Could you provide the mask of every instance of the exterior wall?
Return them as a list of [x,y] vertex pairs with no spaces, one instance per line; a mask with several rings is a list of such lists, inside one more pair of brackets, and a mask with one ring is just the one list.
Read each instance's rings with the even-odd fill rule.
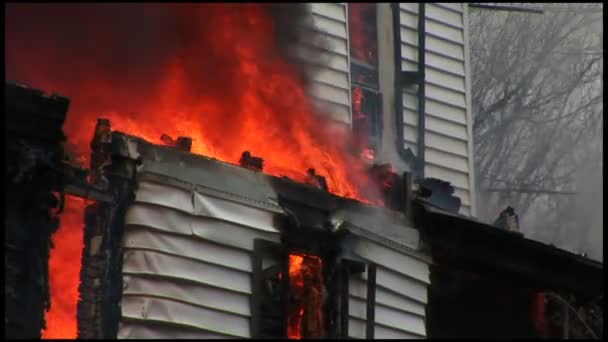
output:
[[117,338],[193,338],[250,337],[250,307],[253,240],[258,237],[275,242],[279,240],[278,231],[272,227],[272,213],[238,204],[200,193],[194,193],[170,186],[140,181],[135,202],[128,211],[123,241],[124,247],[123,273],[122,316]]
[[[456,189],[454,194],[462,199],[461,214],[475,216],[474,175],[472,157],[472,129],[469,82],[470,74],[468,56],[468,29],[467,6],[463,3],[427,3],[426,8],[426,86],[425,175],[449,181]],[[332,45],[327,55],[330,66],[323,67],[315,79],[312,92],[319,101],[335,119],[350,124],[351,115],[347,12],[349,6],[339,3],[312,3],[317,30],[325,32]],[[378,4],[380,90],[383,96],[384,126],[380,162],[390,161],[397,166],[403,165],[394,149],[394,85],[393,78],[389,75],[394,65],[393,54],[385,50],[392,47],[391,17],[386,12],[391,4]],[[418,3],[400,3],[402,69],[412,71],[418,70]],[[418,116],[416,90],[414,86],[403,90],[404,146],[416,151]]]
[[[374,337],[378,339],[405,339],[426,338],[425,315],[425,308],[427,301],[427,288],[430,284],[429,275],[429,261],[418,257],[413,253],[409,255],[397,251],[362,237],[353,237],[349,243],[352,248],[352,254],[363,261],[377,263],[376,280],[376,297]],[[367,273],[351,278],[349,286],[349,336],[355,338],[365,338],[366,332],[366,323]]]
[[[138,167],[135,199],[127,211],[122,239],[122,288],[117,338],[251,338],[251,305],[253,285],[253,255],[255,238],[280,243],[277,216],[285,215],[285,210],[278,205],[278,194],[269,177],[261,173],[198,156],[151,145],[140,140],[124,137],[118,133],[113,137],[121,147],[122,157],[134,160],[140,158],[144,162]],[[420,250],[420,236],[403,213],[361,205],[331,211],[331,221],[343,222],[347,233],[343,246],[343,257],[377,265],[376,284],[375,338],[424,338],[426,334],[424,319],[429,281],[429,261]],[[349,336],[360,338],[365,337],[366,274],[352,276],[349,282]]]
[[[425,27],[426,31],[426,83],[425,176],[438,178],[451,182],[456,189],[455,193],[462,201],[461,213],[467,215],[475,215],[475,202],[472,163],[472,144],[469,93],[467,85],[469,81],[467,42],[467,6],[462,3],[427,3]],[[418,3],[402,3],[400,5],[402,70],[415,71],[418,67]],[[416,151],[418,116],[418,106],[415,87],[404,89],[403,100],[404,134],[404,146]]]
[[[347,9],[344,3],[311,3],[315,28],[311,28],[322,33],[323,32],[328,44],[327,49],[321,49],[321,62],[305,59],[306,63],[313,66],[317,72],[314,76],[311,91],[319,108],[330,115],[334,120],[351,125],[350,79],[349,70],[349,54],[347,20]],[[318,47],[309,47],[318,51]]]

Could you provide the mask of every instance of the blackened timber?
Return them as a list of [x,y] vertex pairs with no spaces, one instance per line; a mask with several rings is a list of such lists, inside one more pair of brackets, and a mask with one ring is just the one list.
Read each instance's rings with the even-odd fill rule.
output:
[[48,96],[41,91],[14,84],[5,83],[5,118],[7,126],[5,137],[5,194],[7,199],[5,205],[5,338],[39,339],[45,324],[44,311],[49,308],[50,303],[48,273],[48,264],[52,235],[59,227],[58,207],[62,205],[52,192],[62,190],[61,161],[63,157],[62,143],[64,139],[62,128],[70,101],[60,96]]
[[374,339],[375,317],[375,309],[376,279],[376,264],[372,263],[368,264],[367,277],[367,287],[366,310],[366,339]]
[[83,253],[81,276],[81,296],[77,307],[78,317],[78,338],[116,338],[120,316],[120,303],[122,291],[122,277],[121,273],[122,257],[122,238],[124,227],[124,219],[128,206],[132,203],[134,196],[136,166],[139,160],[122,156],[119,144],[115,142],[114,136],[109,129],[109,122],[100,121],[98,125],[95,137],[92,142],[92,167],[96,177],[103,177],[104,190],[112,197],[113,201],[109,202],[99,202],[87,208],[85,232],[85,245]]
[[251,338],[257,339],[261,337],[260,331],[261,329],[261,314],[262,298],[263,276],[262,272],[263,252],[264,252],[262,240],[256,239],[254,242],[254,252],[252,258],[252,286],[251,309]]

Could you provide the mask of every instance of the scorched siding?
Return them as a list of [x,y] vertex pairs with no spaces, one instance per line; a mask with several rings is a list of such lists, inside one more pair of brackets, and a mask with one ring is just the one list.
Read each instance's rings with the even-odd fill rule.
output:
[[279,242],[278,231],[272,225],[273,213],[200,193],[148,181],[139,181],[135,201],[126,214],[125,231],[123,238],[124,253],[123,260],[123,290],[121,302],[122,317],[118,333],[118,338],[138,338],[170,336],[176,338],[250,337],[250,309],[253,239],[258,238]]
[[[451,182],[456,188],[456,195],[462,199],[461,213],[467,215],[475,215],[475,205],[472,160],[472,146],[469,80],[467,29],[467,6],[463,3],[426,3],[425,8],[425,41],[426,45],[425,58],[426,87],[425,110],[425,176],[439,178]],[[403,70],[414,71],[418,69],[418,3],[400,3],[401,65]],[[403,103],[404,147],[417,151],[418,128],[418,103],[415,88],[404,88]]]
[[311,49],[320,61],[304,58],[305,63],[315,68],[311,89],[316,105],[334,119],[345,124],[351,124],[350,103],[350,83],[347,18],[347,7],[341,3],[310,3],[315,27],[309,28],[321,33],[327,43],[324,50],[312,45],[303,46],[307,49]]

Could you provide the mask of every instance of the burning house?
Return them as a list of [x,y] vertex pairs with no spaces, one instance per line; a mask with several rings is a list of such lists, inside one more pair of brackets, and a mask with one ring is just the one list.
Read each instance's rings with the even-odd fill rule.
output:
[[[233,5],[136,5],[124,7],[125,17],[141,19],[141,27],[169,23],[178,27],[174,36],[157,35],[154,41],[165,45],[154,63],[154,80],[142,60],[140,69],[104,69],[105,62],[117,63],[111,51],[129,52],[131,47],[113,45],[118,24],[99,34],[100,49],[91,46],[101,72],[75,81],[57,76],[54,60],[65,55],[45,45],[38,55],[27,55],[31,32],[9,22],[7,52],[12,77],[45,89],[60,90],[68,99],[12,83],[6,83],[7,153],[7,209],[5,256],[6,337],[157,338],[393,338],[524,336],[541,336],[543,316],[530,314],[540,293],[554,288],[591,296],[603,290],[602,265],[476,221],[471,153],[465,4],[332,4],[308,6],[245,4],[236,11]],[[14,5],[7,18],[24,11],[48,26],[47,13],[55,10],[82,18],[87,9],[67,7],[37,9]],[[111,5],[94,5],[100,21],[107,15],[121,17]],[[307,68],[295,68],[296,62],[308,57]],[[59,28],[44,39],[67,34]],[[74,71],[90,68],[85,59]],[[146,35],[141,35],[140,49],[146,47]],[[307,29],[289,30],[292,23]]]

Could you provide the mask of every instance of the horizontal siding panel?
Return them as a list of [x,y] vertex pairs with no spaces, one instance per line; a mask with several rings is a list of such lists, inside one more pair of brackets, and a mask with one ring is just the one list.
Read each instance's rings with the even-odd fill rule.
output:
[[445,22],[450,25],[455,26],[461,29],[463,28],[463,20],[462,13],[458,13],[453,11],[454,10],[449,10],[435,4],[427,4],[425,12],[426,16],[435,20]]
[[123,298],[121,307],[123,317],[135,319],[144,319],[191,326],[196,327],[212,332],[247,338],[250,337],[250,322],[249,318],[219,312],[172,301],[154,298],[132,297]]
[[428,177],[436,178],[448,181],[453,185],[464,189],[469,189],[469,179],[467,174],[462,173],[449,170],[443,167],[429,164],[425,164],[425,176]]
[[465,125],[459,124],[441,119],[427,114],[426,117],[426,129],[434,132],[465,141],[467,141],[467,131]]
[[434,3],[435,6],[439,6],[456,12],[462,13],[463,11],[463,3]]
[[138,183],[135,201],[142,203],[150,203],[172,208],[189,213],[193,213],[194,209],[192,198],[192,194],[182,189],[151,182],[142,181]]
[[[375,309],[375,322],[404,332],[412,332],[421,335],[426,335],[424,321],[424,317],[407,312],[395,310],[384,306],[380,304],[376,304]],[[366,301],[357,298],[351,297],[349,299],[349,315],[364,320],[366,319]]]
[[418,102],[418,97],[414,94],[409,93],[404,91],[402,95],[402,103],[404,107],[405,108],[413,111],[417,114]]
[[[426,284],[418,280],[406,277],[396,272],[391,271],[381,266],[377,266],[377,272],[376,276],[377,286],[381,286],[385,289],[392,291],[422,303],[427,303],[427,293]],[[367,270],[362,274],[360,279],[367,280]]]
[[125,248],[134,249],[143,249],[156,251],[185,257],[205,262],[216,264],[246,272],[251,272],[252,268],[251,263],[251,254],[239,249],[229,248],[215,243],[211,243],[202,239],[193,239],[189,237],[149,230],[139,227],[130,227],[126,231],[123,238]]
[[406,43],[411,46],[418,46],[418,34],[416,30],[401,26],[400,30],[401,36],[401,42]]
[[126,250],[124,254],[123,263],[123,275],[147,275],[185,280],[247,294],[251,294],[251,279],[249,273],[225,268],[212,264],[200,262],[185,258],[148,251],[132,250]]
[[426,283],[430,283],[429,276],[429,271],[428,264],[422,261],[405,254],[396,251],[363,238],[350,239],[352,251],[360,257],[406,276],[413,278]]
[[345,89],[349,89],[348,73],[334,70],[326,68],[315,68],[315,72],[313,75],[313,79],[320,82],[333,86]]
[[312,13],[319,14],[326,16],[339,21],[345,21],[346,17],[345,6],[335,3],[311,3],[311,9]]
[[275,233],[279,231],[274,227],[275,221],[275,214],[271,212],[241,204],[239,203],[218,198],[197,192],[195,192],[193,200],[194,204],[194,215],[199,216],[206,216],[247,226],[266,232]]
[[441,55],[431,51],[427,50],[426,54],[426,58],[425,62],[427,66],[428,71],[429,67],[439,71],[458,76],[465,78],[464,67],[464,63],[462,60],[458,60]]
[[468,166],[468,162],[467,158],[462,157],[451,154],[446,153],[432,148],[426,148],[425,153],[425,161],[436,164],[445,166],[465,173],[469,172]]
[[348,105],[349,103],[349,90],[335,87],[316,81],[312,81],[311,84],[311,91],[314,96],[320,99],[329,101],[341,104]]
[[164,340],[185,339],[234,339],[234,337],[192,328],[193,327],[180,326],[172,324],[160,324],[157,322],[134,320],[130,319],[121,321],[119,324],[117,339],[160,339]]
[[[333,36],[326,34],[322,34],[322,39],[310,41],[302,42],[302,44],[308,47],[313,47],[323,49],[334,52],[339,55],[348,55],[347,43],[346,39]],[[316,33],[320,32],[310,29],[307,31]]]
[[399,5],[401,10],[416,14],[418,13],[418,8],[419,4],[417,3],[400,3]]
[[319,111],[325,114],[329,115],[329,117],[335,120],[346,124],[350,124],[350,118],[349,107],[346,105],[333,103],[322,99],[314,98],[313,100],[316,107]]
[[430,34],[440,38],[448,40],[457,44],[464,44],[464,38],[462,29],[458,29],[447,25],[442,23],[427,19],[425,23],[425,27],[427,34]]
[[160,278],[129,276],[123,276],[123,298],[126,296],[147,296],[165,298],[197,306],[201,306],[222,311],[231,312],[240,315],[251,316],[250,303],[248,295],[223,290],[214,287],[195,285],[193,283],[170,280]]
[[[418,66],[417,63],[409,61],[402,59],[401,66],[403,71],[417,71]],[[403,85],[405,89],[410,89],[416,87],[416,85]]]
[[418,113],[413,110],[408,108],[404,108],[403,113],[403,115],[404,123],[414,128],[416,128],[418,124]]
[[[424,338],[424,336],[420,336],[393,329],[376,324],[374,328],[375,339],[419,339]],[[354,317],[349,317],[349,337],[351,338],[364,339],[366,334],[366,328],[365,321]]]
[[464,77],[452,75],[438,70],[434,70],[434,69],[427,66],[426,71],[426,78],[427,82],[437,84],[447,88],[463,93],[465,93],[465,82]]
[[400,25],[410,28],[414,30],[417,30],[418,26],[418,16],[417,14],[406,11],[401,10],[400,13]]
[[425,134],[425,142],[426,146],[441,150],[460,156],[467,158],[468,154],[467,147],[467,143],[461,140],[454,139],[446,136],[427,131]]
[[137,204],[130,207],[127,212],[125,218],[125,224],[143,226],[171,233],[181,234],[189,236],[194,235],[207,240],[226,245],[251,251],[253,250],[253,239],[258,238],[263,238],[272,241],[279,241],[279,234],[259,230],[249,227],[205,217],[197,217],[164,207],[152,205],[145,205]]
[[343,69],[343,66],[347,66],[347,55],[346,51],[337,51],[329,50],[328,48],[316,46],[311,44],[300,44],[297,49],[296,56],[301,58],[301,59],[313,62],[318,61],[322,61],[322,64],[325,64],[329,62],[336,61],[336,63],[342,63],[339,69]]
[[405,126],[404,124],[404,139],[411,142],[416,143],[417,143],[418,135],[418,131],[417,127],[406,124]]
[[459,123],[465,126],[467,121],[466,113],[466,109],[454,106],[436,100],[430,99],[426,99],[425,110],[427,114],[432,116],[456,123]]
[[402,42],[401,47],[401,51],[402,61],[409,62],[410,64],[406,70],[410,70],[415,71],[417,70],[418,60],[418,48],[410,45],[408,44],[403,44]]
[[464,61],[464,45],[444,40],[430,35],[427,35],[425,43],[427,52],[429,51],[434,52],[438,54],[446,56],[459,61]]
[[[421,303],[399,294],[377,287],[376,290],[376,302],[385,306],[412,313],[421,316],[425,316],[425,306]],[[349,293],[352,298],[358,298],[361,300],[366,300],[367,296],[366,288],[366,284],[363,280],[355,278],[351,278],[349,285]]]
[[455,106],[466,108],[465,95],[464,93],[457,92],[438,86],[432,85],[427,82],[426,87],[426,96],[433,99]]
[[346,39],[347,37],[346,26],[344,22],[332,19],[326,17],[313,14],[313,20],[315,27],[322,31],[327,32],[335,36],[340,37]]
[[138,189],[136,195],[136,202],[143,203],[153,204],[175,209],[194,215],[212,217],[250,226],[263,231],[270,232],[279,232],[273,227],[274,221],[274,214],[270,212],[238,203],[210,196],[196,192],[192,193],[175,187],[163,185],[151,182],[142,181],[138,183]]

